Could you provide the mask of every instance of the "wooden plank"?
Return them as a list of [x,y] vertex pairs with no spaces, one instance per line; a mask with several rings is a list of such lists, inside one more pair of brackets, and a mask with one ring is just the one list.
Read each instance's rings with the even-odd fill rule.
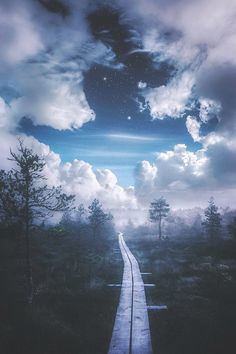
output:
[[146,307],[148,308],[146,309],[151,310],[155,310],[159,311],[162,310],[166,310],[168,309],[167,305],[151,305]]
[[141,272],[141,275],[152,275],[152,273],[150,272]]
[[122,240],[119,236],[119,243],[122,256],[124,263],[124,267],[122,285],[119,304],[118,307],[114,326],[108,354],[130,354],[130,343],[131,321],[132,299],[132,290],[133,292],[132,283],[132,275],[131,266],[129,260],[122,244]]
[[108,287],[120,287],[123,285],[119,284],[114,284],[110,283],[112,284],[107,284]]
[[133,255],[125,243],[126,251],[131,261],[132,265],[134,284],[133,305],[133,313],[132,324],[133,322],[132,331],[132,349],[131,354],[152,354],[152,348],[150,332],[149,322],[145,292],[144,288],[144,284],[142,278],[137,260]]
[[144,285],[137,261],[127,246],[123,238],[122,233],[119,236],[119,243],[124,263],[124,269],[120,300],[115,321],[113,332],[108,354],[152,354],[152,349],[148,315]]

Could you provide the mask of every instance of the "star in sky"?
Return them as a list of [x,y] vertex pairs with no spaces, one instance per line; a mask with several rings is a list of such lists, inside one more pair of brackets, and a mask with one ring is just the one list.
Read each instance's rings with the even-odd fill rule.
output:
[[[21,1],[20,10],[15,0],[13,6],[2,0],[0,4],[0,16],[5,17],[2,26],[3,37],[0,42],[0,131],[3,150],[8,151],[13,138],[22,134],[47,145],[58,157],[58,172],[61,176],[60,184],[68,186],[69,174],[73,193],[79,177],[84,176],[86,190],[94,191],[90,198],[102,197],[101,186],[110,183],[109,190],[114,197],[114,207],[120,211],[124,205],[130,205],[130,196],[139,202],[148,203],[155,193],[158,197],[162,190],[179,206],[199,198],[205,203],[207,186],[212,194],[224,195],[225,205],[228,197],[235,204],[232,192],[235,188],[235,116],[236,108],[235,101],[236,69],[234,41],[236,11],[231,0],[226,8],[221,0],[208,1],[206,10],[206,1],[193,0],[139,1],[69,0]],[[111,208],[110,195],[104,194],[104,206]],[[210,22],[208,13],[214,13],[217,7],[216,17]],[[0,163],[5,164],[6,159],[1,151]],[[122,188],[135,186],[126,193]],[[83,188],[79,184],[78,195]]]

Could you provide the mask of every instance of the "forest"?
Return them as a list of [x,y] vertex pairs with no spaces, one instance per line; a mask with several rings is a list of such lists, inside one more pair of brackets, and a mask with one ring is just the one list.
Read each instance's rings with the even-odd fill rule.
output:
[[236,319],[236,99],[236,0],[0,0],[0,293],[0,354],[234,354]]
[[[1,227],[0,247],[1,271],[1,338],[0,351],[5,354],[27,353],[32,354],[63,354],[67,353],[98,354],[107,352],[111,335],[119,297],[119,287],[111,285],[121,283],[123,266],[118,244],[117,229],[114,218],[96,198],[86,207],[77,201],[73,195],[66,195],[60,187],[48,187],[44,172],[44,158],[25,146],[24,141],[20,139],[17,151],[10,151],[11,170],[0,170],[0,205]],[[154,353],[223,353],[226,347],[229,354],[234,341],[236,280],[236,212],[229,209],[221,209],[216,206],[213,196],[209,201],[207,209],[173,211],[163,196],[150,202],[146,224],[136,226],[131,220],[122,228],[126,241],[138,261],[147,283],[153,283],[155,287],[146,288],[147,305],[165,304],[169,309],[165,311],[149,311],[151,333]]]

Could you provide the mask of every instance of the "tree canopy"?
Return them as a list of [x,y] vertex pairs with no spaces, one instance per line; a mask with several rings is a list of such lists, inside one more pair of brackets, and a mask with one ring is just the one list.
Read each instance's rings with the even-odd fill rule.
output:
[[102,206],[98,199],[94,199],[92,203],[90,204],[88,208],[89,210],[89,214],[88,218],[92,227],[94,235],[95,237],[95,232],[98,231],[101,226],[107,221],[112,220],[112,216],[109,212],[108,214],[103,211]]
[[22,140],[19,140],[19,144],[17,152],[10,151],[11,157],[8,159],[13,162],[14,167],[8,171],[0,170],[0,215],[3,222],[9,224],[14,223],[19,226],[19,233],[24,236],[26,244],[26,274],[28,289],[28,302],[31,303],[33,299],[33,283],[30,244],[30,230],[34,223],[40,218],[44,218],[57,211],[66,211],[70,209],[74,200],[74,196],[63,193],[61,187],[54,187],[50,188],[46,183],[46,178],[43,173],[45,162],[44,158],[33,152],[33,150],[25,146]]
[[162,237],[162,221],[168,214],[170,210],[169,204],[167,202],[164,197],[160,197],[159,199],[156,199],[152,202],[151,202],[149,210],[149,215],[150,221],[156,223],[158,222],[159,235],[159,239],[163,238]]
[[211,197],[208,203],[209,203],[207,208],[206,208],[204,212],[205,218],[202,224],[203,224],[204,227],[206,231],[211,238],[217,237],[221,228],[221,216],[219,212],[218,213],[218,208],[215,204],[214,199],[215,198]]

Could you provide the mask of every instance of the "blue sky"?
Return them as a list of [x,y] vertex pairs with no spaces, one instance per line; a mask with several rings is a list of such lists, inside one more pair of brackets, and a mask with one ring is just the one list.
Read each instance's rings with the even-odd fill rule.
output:
[[123,209],[130,205],[134,208],[146,207],[152,198],[165,195],[176,208],[203,204],[213,194],[222,205],[234,205],[236,198],[236,141],[236,102],[235,98],[236,82],[236,6],[234,0],[188,0],[116,0],[112,3],[108,1],[70,0],[0,1],[0,29],[3,34],[0,46],[0,136],[3,148],[0,164],[5,167],[8,148],[16,144],[17,136],[22,136],[38,151],[47,153],[49,180],[54,184],[61,184],[85,201],[98,196],[107,207]]
[[[129,129],[125,128],[126,123],[115,129],[112,125],[106,129],[94,128],[95,122],[89,123],[90,127],[84,127],[83,129],[63,132],[45,127],[35,127],[25,124],[23,131],[34,136],[42,142],[51,146],[53,150],[61,155],[63,162],[71,161],[74,159],[82,159],[89,162],[96,168],[109,168],[116,174],[120,183],[125,186],[132,185],[134,181],[133,175],[135,166],[137,162],[147,158],[151,161],[155,161],[155,155],[157,151],[164,151],[168,149],[172,149],[175,144],[180,139],[192,146],[193,144],[191,138],[187,135],[185,138],[185,132],[186,128],[183,122],[174,122],[174,124],[162,124],[154,122],[150,123],[152,128],[148,131],[138,130],[135,121],[135,117],[130,124],[135,128],[129,127]],[[179,133],[174,132],[177,127]],[[161,125],[168,125],[162,128]],[[183,130],[181,137],[180,130]]]
[[[79,129],[60,131],[44,126],[34,126],[29,118],[21,120],[21,131],[34,136],[42,142],[49,145],[55,152],[59,153],[64,162],[79,158],[87,161],[96,168],[109,168],[117,175],[119,183],[126,187],[134,184],[134,170],[137,162],[147,159],[153,163],[156,152],[172,149],[174,145],[180,142],[195,150],[199,148],[199,144],[194,142],[186,130],[185,119],[172,119],[168,117],[161,120],[154,120],[148,108],[140,111],[139,102],[143,102],[142,90],[139,86],[141,82],[146,88],[158,87],[168,82],[172,75],[174,68],[166,64],[162,64],[157,67],[149,52],[132,52],[132,45],[127,54],[124,49],[120,67],[110,67],[99,64],[92,65],[84,74],[84,91],[89,105],[95,113],[96,117],[94,121],[89,122]],[[128,34],[125,30],[120,37],[117,44],[114,39],[113,45],[117,45],[119,49]],[[107,10],[99,10],[101,25],[104,29],[103,19]],[[110,28],[118,24],[109,23]],[[119,17],[115,17],[118,22]],[[182,116],[187,117],[187,113]]]
[[[112,113],[112,106],[100,109],[105,113],[97,116],[95,121],[90,123],[78,130],[72,130],[60,131],[47,127],[34,127],[30,121],[24,121],[21,128],[23,132],[32,135],[42,142],[49,145],[55,152],[60,154],[63,162],[71,161],[75,159],[81,159],[90,163],[96,168],[109,168],[117,175],[119,183],[126,187],[134,183],[134,169],[137,162],[146,159],[150,161],[154,161],[156,152],[168,150],[172,149],[174,145],[180,141],[185,143],[190,146],[195,150],[200,145],[193,142],[189,134],[186,134],[186,128],[184,120],[178,120],[152,121],[149,114],[133,112],[130,120],[120,114]],[[105,114],[108,119],[103,119]]]

